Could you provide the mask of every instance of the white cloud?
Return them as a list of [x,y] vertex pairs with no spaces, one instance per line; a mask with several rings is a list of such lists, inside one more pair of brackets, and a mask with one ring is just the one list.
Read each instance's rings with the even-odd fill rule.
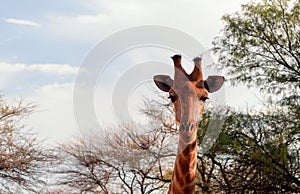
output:
[[73,115],[73,99],[72,101],[73,89],[74,83],[51,83],[53,84],[44,85],[37,88],[31,93],[27,96],[25,96],[25,99],[29,99],[34,102],[37,106],[37,110],[29,118],[28,122],[35,132],[36,130],[40,138],[45,138],[52,141],[57,142],[62,142],[70,140],[73,136],[78,134],[76,128],[76,124]]
[[21,19],[11,18],[4,18],[3,21],[6,21],[4,22],[20,25],[33,26],[38,27],[36,26],[40,26],[40,24],[33,21]]
[[24,64],[12,64],[1,62],[0,63],[0,75],[5,72],[5,73],[9,72],[14,73],[12,72],[29,71],[36,71],[44,73],[61,74],[59,75],[68,74],[76,74],[78,70],[78,67],[74,67],[68,64],[28,64],[30,65]]
[[73,116],[73,79],[79,69],[68,64],[12,64],[0,62],[0,90],[8,94],[8,97],[12,97],[15,99],[19,99],[20,97],[37,105],[37,110],[29,118],[27,124],[34,129],[33,130],[37,132],[39,137],[49,139],[53,142],[58,141],[65,141],[77,134],[76,128]]
[[38,87],[43,84],[57,82],[61,83],[66,82],[72,81],[77,74],[79,68],[72,66],[68,64],[15,64],[0,62],[0,91],[3,91],[13,93],[25,92],[28,93],[31,89],[29,88],[34,88]]

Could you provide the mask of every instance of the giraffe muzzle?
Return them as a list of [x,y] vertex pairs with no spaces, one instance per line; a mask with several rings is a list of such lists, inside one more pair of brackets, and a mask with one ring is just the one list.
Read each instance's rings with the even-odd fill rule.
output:
[[194,130],[195,126],[194,124],[189,122],[185,123],[181,122],[183,123],[180,123],[179,130],[185,132],[192,132]]

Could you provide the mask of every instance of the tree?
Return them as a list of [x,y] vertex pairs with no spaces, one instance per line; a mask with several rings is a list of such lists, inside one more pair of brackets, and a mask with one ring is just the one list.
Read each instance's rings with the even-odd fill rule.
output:
[[97,193],[101,192],[104,193],[108,193],[109,188],[107,188],[108,180],[112,179],[113,168],[106,164],[105,160],[102,159],[103,156],[102,147],[98,146],[98,144],[94,144],[82,138],[77,138],[75,142],[71,143],[68,145],[63,145],[58,148],[57,159],[55,166],[52,170],[52,174],[55,178],[51,184],[55,187],[51,189],[55,191],[58,188],[63,189],[67,193]]
[[135,128],[134,127],[113,133],[107,132],[104,138],[94,134],[92,138],[79,138],[74,142],[68,145],[61,146],[61,156],[58,164],[54,171],[57,177],[54,185],[59,185],[69,191],[81,193],[148,193],[167,188],[167,185],[170,181],[170,158],[175,157],[174,151],[170,151],[170,138],[168,134],[158,129],[142,133],[137,133]]
[[[54,184],[66,192],[87,193],[162,193],[166,191],[172,174],[173,159],[176,155],[176,147],[174,137],[176,133],[176,126],[169,117],[174,117],[169,104],[162,100],[151,100],[143,110],[153,122],[162,123],[147,131],[139,131],[139,127],[129,126],[124,129],[107,130],[104,136],[94,135],[90,138],[77,138],[73,143],[60,146],[59,160],[54,170]],[[228,109],[224,117],[224,126],[214,146],[206,152],[197,154],[199,164],[197,168],[198,173],[196,183],[196,191],[202,193],[226,192],[231,193],[253,192],[262,193],[300,192],[299,178],[300,174],[300,154],[299,150],[300,130],[299,110],[288,111],[285,109],[277,110],[269,108],[270,112],[259,112],[245,113],[233,111]],[[213,119],[211,110],[207,108],[199,125],[199,143],[207,132],[208,125]]]
[[300,190],[299,138],[300,134],[300,98],[299,94],[300,82],[300,2],[291,0],[263,0],[257,3],[252,2],[242,6],[242,11],[231,15],[225,15],[223,19],[225,23],[222,36],[215,39],[213,51],[219,55],[219,68],[225,70],[230,77],[231,82],[235,85],[242,83],[259,89],[266,95],[275,100],[267,103],[264,111],[247,113],[241,113],[229,111],[223,130],[215,146],[204,156],[209,158],[218,175],[212,181],[215,189],[230,192],[281,193],[285,192],[296,193]]
[[[52,185],[58,185],[66,191],[80,193],[150,193],[155,192],[160,193],[167,190],[171,178],[173,162],[176,155],[175,137],[176,131],[175,125],[171,124],[166,121],[162,122],[162,112],[165,112],[164,107],[169,111],[170,105],[162,99],[159,104],[154,101],[145,100],[145,107],[142,111],[147,115],[150,123],[145,130],[145,126],[125,125],[123,127],[117,126],[101,132],[102,135],[93,134],[91,137],[77,137],[74,142],[59,146],[58,159],[53,172],[53,176],[56,177]],[[162,107],[161,102],[164,102]]]
[[53,159],[47,149],[44,149],[41,143],[37,140],[35,135],[29,130],[27,130],[22,121],[33,111],[34,107],[32,104],[25,104],[21,101],[15,105],[7,103],[5,99],[0,96],[0,173],[0,193],[20,193],[25,191],[30,192],[38,192],[46,186],[46,177],[44,176],[47,171],[47,164]]
[[300,1],[296,0],[262,0],[262,2],[256,3],[252,2],[242,6],[242,11],[236,14],[223,16],[223,20],[225,24],[223,31],[223,36],[215,38],[213,51],[220,56],[219,61],[219,68],[227,70],[227,74],[231,76],[231,80],[233,84],[245,83],[249,86],[254,86],[262,91],[266,91],[273,94],[285,94],[285,98],[298,98],[300,84]]
[[[235,193],[249,192],[262,193],[279,193],[283,192],[296,193],[300,192],[300,154],[299,150],[300,130],[300,120],[299,113],[294,110],[288,112],[282,109],[275,111],[273,110],[269,112],[263,112],[245,113],[228,110],[226,115],[223,129],[213,147],[207,153],[198,156],[200,161],[206,164],[204,168],[197,168],[201,176],[197,184],[201,189],[202,192],[207,191]],[[200,122],[200,128],[205,128],[210,120],[210,114],[208,111],[205,115],[205,119]]]

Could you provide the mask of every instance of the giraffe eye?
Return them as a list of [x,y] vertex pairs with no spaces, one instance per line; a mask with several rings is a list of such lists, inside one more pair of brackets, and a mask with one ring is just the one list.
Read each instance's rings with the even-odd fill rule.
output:
[[174,103],[176,99],[175,96],[169,95],[169,97],[168,98],[172,101],[170,102]]
[[202,97],[201,95],[200,100],[204,102],[208,99],[210,98],[203,96]]

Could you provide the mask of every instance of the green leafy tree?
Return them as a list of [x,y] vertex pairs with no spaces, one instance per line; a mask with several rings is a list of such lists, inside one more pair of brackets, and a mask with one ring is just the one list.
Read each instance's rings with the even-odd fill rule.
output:
[[296,0],[263,0],[262,2],[256,3],[249,3],[242,6],[242,11],[238,13],[223,16],[223,20],[225,24],[223,31],[223,36],[216,38],[214,42],[214,51],[220,56],[219,60],[220,68],[225,69],[230,76],[232,83],[237,84],[242,82],[250,86],[254,86],[258,88],[262,91],[272,92],[274,94],[281,94],[285,93],[289,97],[295,97],[299,92],[300,84],[300,1]]
[[[299,150],[300,130],[300,119],[298,110],[291,110],[287,111],[281,109],[277,111],[267,112],[258,112],[250,114],[228,110],[225,119],[224,125],[217,141],[211,149],[203,155],[199,155],[199,162],[205,166],[199,165],[198,171],[200,175],[197,184],[201,192],[209,193],[214,192],[242,193],[244,192],[249,193],[253,192],[258,193],[295,193],[300,192],[300,154]],[[205,131],[208,123],[210,122],[211,112],[205,112],[205,119],[200,122],[200,128]]]
[[[230,80],[234,85],[243,83],[250,87],[255,87],[271,98],[277,100],[266,106],[265,111],[246,113],[229,111],[222,131],[217,142],[209,152],[201,157],[211,161],[210,166],[214,167],[214,176],[211,176],[210,185],[213,191],[222,191],[238,193],[248,192],[261,193],[295,193],[300,192],[300,165],[299,161],[300,119],[300,99],[299,95],[300,83],[300,1],[286,0],[263,0],[259,2],[251,2],[242,6],[242,11],[234,14],[223,16],[225,24],[222,37],[215,38],[213,51],[219,55],[219,68],[226,70]],[[203,127],[205,132],[205,124]]]

